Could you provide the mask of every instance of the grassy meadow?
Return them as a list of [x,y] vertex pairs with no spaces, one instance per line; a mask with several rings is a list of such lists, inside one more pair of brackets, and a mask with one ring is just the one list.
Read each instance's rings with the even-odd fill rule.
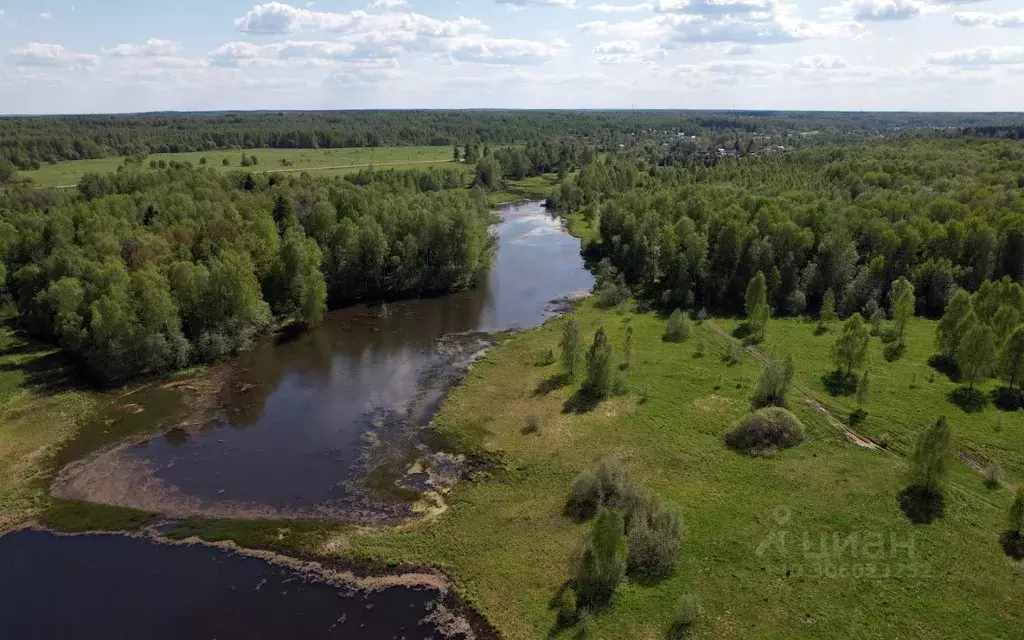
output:
[[62,445],[73,437],[82,421],[90,415],[96,400],[94,395],[75,388],[65,383],[63,360],[58,349],[22,340],[8,326],[0,326],[0,530],[37,515],[48,506],[47,480],[52,460]]
[[[642,483],[683,514],[686,530],[681,560],[673,577],[654,585],[627,584],[592,622],[594,638],[664,638],[679,595],[694,593],[706,612],[693,638],[967,638],[1024,636],[1019,598],[1024,588],[1024,565],[1007,559],[998,542],[1011,497],[1009,491],[985,488],[981,475],[955,464],[947,493],[945,517],[927,526],[912,524],[900,509],[895,495],[906,485],[904,460],[892,452],[860,449],[791,393],[791,407],[808,429],[808,439],[798,447],[766,457],[748,457],[726,449],[721,438],[745,412],[761,365],[748,353],[732,367],[723,362],[728,342],[704,322],[687,343],[662,343],[665,321],[656,315],[597,309],[587,302],[573,313],[588,336],[603,325],[621,354],[627,325],[635,330],[627,393],[580,414],[565,407],[580,383],[550,390],[560,365],[540,365],[542,352],[556,348],[565,318],[512,338],[491,352],[450,395],[435,420],[438,430],[467,447],[494,456],[499,463],[481,478],[458,486],[450,497],[451,508],[439,520],[392,531],[340,532],[333,546],[341,556],[444,565],[490,619],[510,638],[542,638],[555,630],[556,616],[550,602],[569,575],[567,568],[586,528],[561,513],[574,475],[611,456],[624,462]],[[896,441],[908,440],[923,422],[942,409],[963,436],[983,429],[981,415],[964,420],[930,388],[909,389],[901,377],[927,349],[913,346],[891,376],[876,362],[870,429],[889,431]],[[794,347],[799,379],[809,388],[828,365],[811,324],[787,320],[770,323],[768,344]],[[1020,414],[1007,414],[1001,436],[1009,456],[1024,420]],[[540,423],[537,434],[522,431],[531,415]],[[928,324],[916,322],[914,336],[927,333]]]
[[[316,171],[331,175],[343,175],[366,167],[413,168],[454,162],[452,148],[447,146],[315,149],[260,149],[154,154],[149,155],[142,165],[147,167],[151,160],[191,162],[198,167],[201,158],[207,157],[207,166],[220,170],[239,170],[242,154],[258,157],[259,164],[248,169],[252,171]],[[30,178],[41,187],[51,187],[75,185],[84,173],[111,173],[124,163],[123,156],[109,158],[70,161],[42,166],[39,170],[18,172],[20,176]],[[228,166],[222,165],[225,158],[230,162]]]

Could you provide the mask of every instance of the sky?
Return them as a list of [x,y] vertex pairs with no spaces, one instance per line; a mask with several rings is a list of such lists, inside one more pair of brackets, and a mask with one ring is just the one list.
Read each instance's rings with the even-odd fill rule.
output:
[[627,108],[970,111],[1019,111],[1024,109],[1024,0],[415,0],[328,0],[257,3],[239,0],[0,0],[0,113],[87,113],[179,110],[426,108]]

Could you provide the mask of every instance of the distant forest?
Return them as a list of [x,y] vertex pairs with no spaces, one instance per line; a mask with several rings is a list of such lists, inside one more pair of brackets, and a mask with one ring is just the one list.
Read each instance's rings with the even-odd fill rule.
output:
[[640,138],[664,141],[683,134],[712,138],[712,142],[734,140],[739,136],[777,136],[789,146],[842,142],[854,139],[903,136],[959,136],[967,130],[969,135],[1020,138],[1024,135],[1017,116],[1007,114],[812,112],[586,111],[365,111],[319,112],[161,113],[148,114],[10,117],[0,118],[0,158],[22,171],[65,160],[245,148],[324,148],[464,144],[469,142],[506,144],[565,137],[580,138],[605,148]]

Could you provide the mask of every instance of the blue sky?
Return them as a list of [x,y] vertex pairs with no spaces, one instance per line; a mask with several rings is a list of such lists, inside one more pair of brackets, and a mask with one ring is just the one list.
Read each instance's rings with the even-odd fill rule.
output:
[[529,108],[694,108],[916,110],[1019,110],[1024,109],[1024,0],[483,0],[444,2],[437,0],[329,0],[259,3],[234,0],[119,1],[105,0],[0,0],[0,113],[128,112],[157,110],[524,107]]

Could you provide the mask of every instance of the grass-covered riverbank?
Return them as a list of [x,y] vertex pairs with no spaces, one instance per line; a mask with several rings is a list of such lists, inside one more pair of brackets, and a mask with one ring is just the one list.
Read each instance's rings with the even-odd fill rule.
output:
[[[344,534],[338,553],[396,561],[442,562],[502,631],[515,638],[543,637],[555,626],[556,614],[549,604],[568,576],[568,565],[585,529],[562,515],[572,477],[609,456],[623,461],[643,483],[684,515],[687,532],[675,576],[654,586],[628,584],[592,623],[597,638],[663,638],[680,594],[693,592],[707,611],[695,637],[1010,637],[1020,630],[1019,609],[1013,605],[1024,584],[1024,567],[1005,557],[998,541],[1010,500],[1009,491],[985,489],[981,477],[963,465],[954,467],[945,517],[928,526],[913,525],[901,511],[895,495],[905,486],[903,458],[854,446],[817,412],[792,397],[791,407],[809,429],[805,444],[767,458],[742,456],[724,447],[722,437],[745,412],[760,364],[748,354],[732,367],[723,362],[728,343],[705,322],[688,343],[662,343],[665,321],[653,315],[598,310],[589,302],[572,314],[588,335],[603,325],[619,351],[623,350],[626,326],[634,329],[633,359],[628,371],[629,392],[582,414],[565,410],[579,383],[548,392],[545,382],[558,374],[558,364],[538,366],[538,355],[556,347],[565,318],[523,334],[495,349],[449,397],[435,421],[440,431],[501,461],[486,476],[455,488],[449,511],[438,520],[395,531]],[[969,431],[959,409],[930,402],[914,415],[914,398],[889,377],[876,376],[877,422],[893,420],[891,432],[911,434],[943,407],[956,431]],[[799,379],[812,378],[822,363],[813,346],[795,352]],[[784,342],[791,325],[813,340],[813,325],[781,321],[770,324],[768,335]],[[1021,426],[1019,413],[1004,418],[1007,439]],[[905,399],[892,415],[881,409],[899,394]],[[523,433],[531,415],[541,425],[537,433]],[[913,348],[899,367],[919,364]]]

